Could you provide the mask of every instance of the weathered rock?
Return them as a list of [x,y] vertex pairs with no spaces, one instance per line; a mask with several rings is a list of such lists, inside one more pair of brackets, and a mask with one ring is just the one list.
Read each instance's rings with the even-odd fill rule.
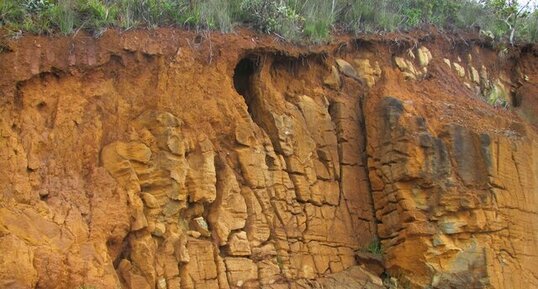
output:
[[139,272],[139,275],[143,276],[147,283],[151,288],[155,284],[157,277],[154,265],[155,260],[156,246],[156,241],[148,234],[132,240],[130,245],[131,249],[131,261],[132,267],[131,271]]
[[209,241],[199,240],[189,240],[187,246],[190,256],[190,260],[186,265],[181,268],[181,288],[197,289],[208,288],[219,288],[218,280],[217,279],[218,275],[217,266],[215,261],[213,244]]
[[394,57],[394,61],[396,65],[402,73],[407,80],[416,80],[423,77],[427,71],[427,69],[424,65],[421,70],[417,69],[414,64],[413,61],[406,59],[402,57]]
[[466,73],[464,68],[460,63],[454,62],[453,64],[453,68],[456,72],[458,76],[462,78],[465,77]]
[[258,288],[257,282],[258,278],[257,267],[252,260],[245,258],[235,258],[229,257],[224,260],[226,267],[229,285],[233,288]]
[[152,230],[152,234],[158,237],[162,237],[165,233],[166,232],[166,228],[165,224],[159,222],[155,224],[155,228]]
[[419,64],[423,67],[427,67],[432,59],[433,59],[433,57],[430,51],[427,47],[421,46],[423,47],[421,47],[417,49],[417,53]]
[[209,237],[210,235],[210,233],[209,228],[207,223],[203,217],[196,217],[191,221],[190,228],[191,228],[198,232],[203,236],[205,237]]
[[218,175],[217,186],[217,198],[213,204],[209,215],[208,220],[211,225],[214,234],[218,240],[219,245],[225,245],[231,231],[241,229],[245,227],[247,216],[247,207],[244,199],[241,194],[239,185],[232,171],[229,167],[225,167]]
[[337,60],[336,58],[336,63],[338,66],[339,71],[346,76],[356,79],[359,79],[357,72],[353,66],[349,63],[343,59],[338,58]]
[[448,67],[449,68],[451,69],[452,68],[452,64],[450,60],[448,58],[444,58],[443,61]]
[[129,143],[120,143],[122,142],[116,144],[116,150],[119,155],[125,159],[131,161],[135,161],[143,163],[148,163],[151,157],[151,151],[145,144],[133,142]]
[[331,289],[350,289],[354,288],[375,289],[379,289],[384,288],[382,281],[379,277],[372,274],[360,267],[354,266],[347,270],[342,272],[330,275],[328,277],[318,280],[319,284],[324,288]]
[[471,66],[470,67],[470,74],[471,80],[477,84],[480,84],[480,76],[478,71],[475,67]]
[[533,92],[537,89],[536,84],[525,83],[520,87],[517,90],[514,96],[514,109],[518,111],[518,113],[528,121],[534,124],[538,124],[538,99]]
[[122,278],[127,284],[130,288],[138,288],[147,289],[152,288],[152,287],[144,277],[140,275],[135,273],[133,270],[132,264],[127,260],[123,259],[120,263],[118,267],[118,271],[119,271]]
[[12,235],[7,235],[0,238],[0,248],[5,248],[2,253],[2,257],[0,259],[0,268],[3,268],[0,272],[0,286],[4,288],[33,288],[36,286],[38,277],[37,271],[33,266],[34,257],[33,253],[23,241]]
[[362,266],[367,269],[367,271],[372,273],[376,276],[380,276],[384,273],[385,269],[384,263],[382,259],[382,252],[378,252],[374,253],[366,251],[360,250],[356,253],[357,262]]
[[327,86],[335,90],[339,90],[341,87],[341,80],[339,72],[337,68],[333,65],[332,67],[331,65],[331,70],[330,74],[326,77],[323,83]]
[[[537,62],[529,46],[501,60],[495,52],[473,40],[465,44],[444,41],[445,37],[390,38],[383,36],[348,40],[317,48],[291,47],[263,36],[211,35],[211,40],[177,29],[158,29],[149,34],[141,29],[120,34],[112,29],[96,40],[81,33],[69,38],[29,36],[2,39],[0,58],[0,168],[0,288],[139,288],[196,289],[262,288],[281,289],[335,288],[383,288],[380,279],[354,266],[360,264],[378,275],[385,271],[387,285],[399,288],[538,288],[536,237],[537,136],[535,127]],[[374,257],[361,255],[375,240],[382,240]],[[325,62],[337,58],[333,67]]]
[[143,200],[145,205],[149,208],[156,208],[160,207],[160,206],[156,198],[152,195],[148,193],[143,193],[142,196],[142,200]]
[[374,86],[377,80],[381,75],[382,71],[377,61],[375,61],[373,66],[368,58],[360,58],[353,60],[357,68],[359,76],[366,84],[370,88]]
[[252,254],[251,250],[247,236],[246,232],[242,231],[241,232],[232,234],[228,242],[228,254],[231,256],[248,256]]
[[[498,215],[486,213],[503,201],[492,197],[491,185],[502,187],[501,191],[510,190],[507,179],[500,184],[496,171],[500,162],[509,167],[514,165],[516,159],[504,158],[496,147],[508,143],[503,137],[481,134],[457,125],[443,126],[437,136],[430,134],[433,125],[414,113],[407,103],[391,98],[385,98],[377,104],[377,113],[382,125],[370,129],[373,155],[371,160],[370,175],[381,175],[380,179],[384,185],[374,185],[374,203],[376,210],[376,217],[380,222],[377,233],[383,238],[386,265],[390,272],[410,272],[403,280],[415,287],[447,288],[472,286],[478,288],[485,288],[489,286],[500,286],[497,279],[499,267],[507,267],[507,263],[499,261],[485,265],[486,260],[498,256],[495,250],[511,250],[501,244],[506,237],[505,230],[509,230],[503,210],[497,210]],[[477,232],[488,232],[488,239],[470,237]],[[518,246],[518,241],[506,241],[512,246]],[[440,199],[432,203],[432,197]],[[513,158],[519,153],[512,152]],[[490,246],[500,246],[494,249]]]
[[214,151],[211,142],[207,139],[203,139],[200,143],[200,145],[196,152],[194,152],[187,157],[187,159],[190,168],[197,168],[188,170],[186,185],[189,192],[189,200],[192,202],[206,201],[204,202],[213,202],[216,197],[216,189],[215,185],[216,181],[216,176],[214,162]]

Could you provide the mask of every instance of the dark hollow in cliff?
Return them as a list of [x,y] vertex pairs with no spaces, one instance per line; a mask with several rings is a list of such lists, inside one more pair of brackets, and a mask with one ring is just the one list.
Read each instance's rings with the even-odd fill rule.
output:
[[247,56],[239,61],[235,68],[234,73],[233,79],[235,88],[238,93],[243,96],[248,107],[249,114],[252,114],[252,106],[254,98],[252,88],[253,77],[258,68],[256,58],[253,56]]

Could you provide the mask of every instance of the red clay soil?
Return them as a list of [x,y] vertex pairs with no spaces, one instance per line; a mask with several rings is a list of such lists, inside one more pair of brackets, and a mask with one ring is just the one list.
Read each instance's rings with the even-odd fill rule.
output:
[[[384,67],[394,67],[391,56],[421,45],[427,45],[434,56],[435,68],[429,72],[426,78],[415,85],[402,85],[403,78],[389,74],[398,72],[391,70],[383,78],[384,84],[376,86],[387,95],[395,94],[408,100],[418,99],[424,113],[437,116],[442,122],[455,122],[485,131],[505,130],[516,117],[514,111],[494,108],[483,101],[473,90],[461,85],[455,74],[447,73],[449,69],[442,63],[444,58],[456,58],[462,55],[472,54],[479,64],[488,67],[491,78],[498,77],[500,71],[509,72],[506,76],[514,81],[514,90],[525,96],[525,103],[536,103],[536,82],[526,83],[521,78],[521,74],[532,80],[538,77],[537,67],[535,59],[538,48],[534,45],[508,47],[504,57],[496,57],[502,53],[493,44],[473,33],[462,32],[454,33],[441,32],[431,28],[404,33],[369,34],[356,36],[336,35],[328,45],[297,45],[284,42],[278,38],[241,28],[230,34],[188,31],[169,28],[160,28],[153,30],[135,30],[124,32],[110,29],[97,39],[83,32],[68,37],[54,36],[27,36],[12,38],[7,35],[1,36],[0,69],[0,81],[3,103],[16,101],[16,87],[36,75],[50,73],[54,75],[69,74],[84,75],[87,71],[106,70],[106,65],[121,65],[128,68],[127,59],[137,59],[145,57],[167,62],[171,61],[192,63],[192,68],[200,73],[218,73],[231,77],[235,66],[242,57],[249,54],[278,55],[301,59],[303,65],[310,65],[308,58],[317,58],[320,69],[310,69],[307,75],[290,79],[310,79],[317,83],[330,69],[329,65],[335,57],[344,57],[358,52],[370,54]],[[302,82],[286,85],[297,91],[308,89]],[[210,87],[216,84],[196,83],[200,86]],[[205,65],[195,68],[194,63]]]

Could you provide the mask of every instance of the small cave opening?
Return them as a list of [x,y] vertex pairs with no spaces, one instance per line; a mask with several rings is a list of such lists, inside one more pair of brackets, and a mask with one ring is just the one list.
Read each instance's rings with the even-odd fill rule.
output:
[[241,59],[236,66],[234,72],[233,78],[234,86],[236,90],[244,99],[247,105],[249,114],[253,114],[253,104],[255,100],[253,89],[253,81],[255,73],[258,71],[258,60],[256,56],[248,56]]
[[523,96],[519,93],[515,93],[517,94],[512,95],[512,105],[514,108],[522,106],[521,105],[523,100]]

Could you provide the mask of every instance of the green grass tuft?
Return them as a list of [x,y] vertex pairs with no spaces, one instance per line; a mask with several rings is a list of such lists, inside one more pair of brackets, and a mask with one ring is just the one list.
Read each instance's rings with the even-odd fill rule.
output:
[[373,254],[378,256],[382,256],[384,252],[383,251],[382,245],[379,239],[375,238],[369,245],[368,244],[367,251]]
[[[77,20],[78,16],[75,10],[76,8],[76,3],[72,0],[58,0],[57,5],[53,5],[41,14],[38,13],[37,15],[46,15],[50,12],[50,23],[57,27],[62,34],[67,35],[73,33],[75,29],[76,25],[78,25]],[[44,26],[41,30],[47,31]]]

